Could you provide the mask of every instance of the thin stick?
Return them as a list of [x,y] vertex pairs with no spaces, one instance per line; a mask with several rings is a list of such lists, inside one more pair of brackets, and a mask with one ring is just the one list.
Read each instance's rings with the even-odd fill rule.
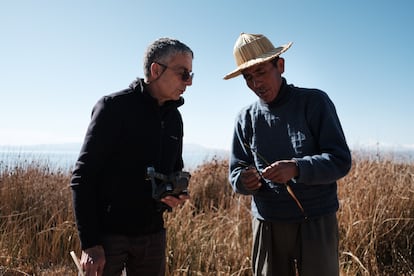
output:
[[[288,183],[282,183],[285,185],[288,192],[302,212],[305,217],[306,219],[307,217],[305,212],[300,202],[296,196]],[[264,157],[255,150],[254,150],[246,143],[244,143],[245,146],[253,152],[267,165],[271,165],[271,163],[267,161]]]
[[82,276],[86,276],[85,275],[81,267],[79,260],[76,255],[74,251],[71,251],[70,254],[78,270],[78,275]]
[[301,210],[303,214],[305,214],[304,210],[300,202],[294,193],[289,184],[285,183],[284,183],[286,186],[288,192],[297,204],[298,206]]

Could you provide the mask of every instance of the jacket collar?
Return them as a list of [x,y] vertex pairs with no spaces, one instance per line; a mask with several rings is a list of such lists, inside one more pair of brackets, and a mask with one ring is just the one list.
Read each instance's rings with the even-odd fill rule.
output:
[[291,93],[289,93],[290,91],[289,87],[285,78],[282,78],[282,81],[281,86],[279,92],[277,96],[272,102],[268,103],[261,101],[262,105],[266,106],[270,108],[275,108],[280,106],[287,102],[289,100],[290,96]]
[[[129,87],[136,92],[139,93],[143,94],[146,98],[148,98],[152,101],[154,101],[158,106],[157,100],[151,96],[146,88],[146,84],[143,78],[137,78],[131,83]],[[185,98],[181,97],[179,99],[175,101],[171,100],[172,101],[166,101],[162,107],[162,108],[166,108],[173,107],[177,108],[184,104],[184,99]]]

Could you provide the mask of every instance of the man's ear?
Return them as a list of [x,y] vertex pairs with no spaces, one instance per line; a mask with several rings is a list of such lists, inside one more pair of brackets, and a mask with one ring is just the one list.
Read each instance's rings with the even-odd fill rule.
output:
[[153,62],[150,67],[149,72],[148,80],[146,81],[150,82],[154,81],[160,77],[163,72],[162,70],[163,70],[160,65],[154,62]]
[[160,68],[158,67],[160,67],[157,63],[153,62],[150,67],[150,71],[151,77],[155,79],[158,78],[160,72]]
[[279,57],[278,61],[277,62],[277,67],[279,71],[280,74],[284,73],[285,67],[285,62],[284,58]]

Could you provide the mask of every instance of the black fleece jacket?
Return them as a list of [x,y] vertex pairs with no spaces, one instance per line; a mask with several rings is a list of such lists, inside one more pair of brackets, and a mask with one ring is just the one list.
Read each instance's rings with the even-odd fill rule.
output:
[[159,211],[159,203],[152,199],[151,181],[146,180],[146,168],[153,165],[157,171],[166,174],[182,170],[183,166],[182,153],[183,124],[181,115],[177,108],[184,103],[183,99],[166,102],[163,106],[159,106],[156,100],[150,96],[142,79],[138,79],[127,89],[102,97],[93,108],[91,120],[77,161],[72,176],[71,183],[74,211],[82,249],[88,248],[100,244],[101,235],[106,233],[130,235],[137,235],[157,232],[163,229],[162,211]]

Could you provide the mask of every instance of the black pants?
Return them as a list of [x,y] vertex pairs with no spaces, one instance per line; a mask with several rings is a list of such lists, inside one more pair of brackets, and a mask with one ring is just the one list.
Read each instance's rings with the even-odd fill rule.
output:
[[299,223],[278,223],[262,221],[257,219],[253,219],[253,243],[252,262],[254,275],[265,275],[269,276],[274,275],[288,276],[292,275],[309,276],[334,276],[339,275],[338,242],[339,244],[338,229],[336,214],[332,214],[314,219],[309,219]]
[[106,235],[103,240],[103,245],[105,252],[106,261],[103,274],[105,276],[119,276],[125,267],[128,276],[148,275],[149,276],[163,276],[165,273],[165,267],[166,259],[165,255],[166,241],[166,235],[165,230],[158,233],[140,236]]

